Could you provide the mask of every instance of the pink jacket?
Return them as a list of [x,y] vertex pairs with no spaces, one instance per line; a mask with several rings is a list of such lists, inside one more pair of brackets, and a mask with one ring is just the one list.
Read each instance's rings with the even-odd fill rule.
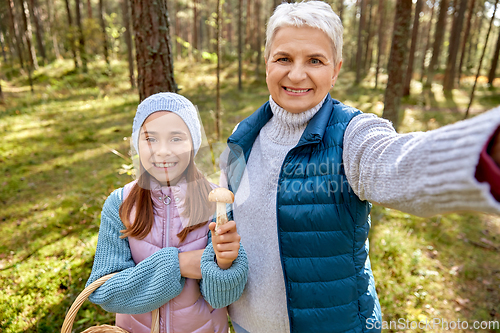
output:
[[[183,179],[176,186],[166,187],[152,182],[152,189],[151,193],[155,211],[155,220],[151,232],[142,240],[130,237],[128,239],[133,259],[136,264],[145,259],[162,248],[169,247],[177,247],[182,252],[206,248],[207,242],[208,224],[190,232],[184,241],[180,244],[177,235],[183,228],[182,222],[185,218],[181,216],[187,188],[187,182]],[[228,332],[227,308],[214,309],[206,302],[201,294],[198,280],[186,278],[184,287],[181,293],[160,308],[160,333],[199,333]],[[116,325],[130,332],[137,333],[151,333],[151,313],[135,315],[116,314]],[[124,187],[124,200],[129,193],[135,182],[131,182]],[[132,210],[130,221],[134,220],[135,210]]]

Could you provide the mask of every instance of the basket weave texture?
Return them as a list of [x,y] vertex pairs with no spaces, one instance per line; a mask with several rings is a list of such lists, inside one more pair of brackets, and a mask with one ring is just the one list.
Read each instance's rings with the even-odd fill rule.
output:
[[[113,273],[102,277],[94,282],[84,289],[74,301],[65,318],[63,325],[61,329],[61,333],[71,333],[74,321],[77,313],[84,301],[99,287],[103,284],[109,279],[117,273]],[[117,326],[103,325],[90,327],[81,333],[129,333],[129,332]],[[159,333],[159,310],[157,309],[152,312],[152,324],[151,333]]]

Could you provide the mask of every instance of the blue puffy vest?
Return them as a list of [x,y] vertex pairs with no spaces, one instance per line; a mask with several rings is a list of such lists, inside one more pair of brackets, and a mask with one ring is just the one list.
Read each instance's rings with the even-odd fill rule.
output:
[[[286,288],[288,312],[291,332],[305,333],[336,332],[380,332],[381,314],[368,255],[368,234],[370,227],[370,203],[359,199],[348,184],[342,163],[343,139],[345,130],[350,120],[362,112],[336,101],[328,95],[322,107],[310,121],[297,145],[288,152],[283,163],[278,181],[277,202],[277,223],[280,254]],[[229,152],[227,170],[229,190],[237,191],[254,142],[261,129],[273,115],[268,102],[240,123],[236,131],[228,139]]]

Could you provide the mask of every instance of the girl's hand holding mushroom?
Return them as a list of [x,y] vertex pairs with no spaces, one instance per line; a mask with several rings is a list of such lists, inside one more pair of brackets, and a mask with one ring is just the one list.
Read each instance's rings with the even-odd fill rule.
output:
[[222,269],[227,269],[232,266],[233,261],[237,258],[240,246],[240,241],[241,237],[237,232],[236,223],[233,221],[229,221],[216,229],[216,223],[214,222],[210,223],[209,228],[211,231],[211,235],[214,251],[216,255],[217,261],[218,266]]

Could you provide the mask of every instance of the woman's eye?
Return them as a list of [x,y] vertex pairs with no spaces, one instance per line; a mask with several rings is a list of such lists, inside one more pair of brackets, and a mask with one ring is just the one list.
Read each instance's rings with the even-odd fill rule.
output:
[[318,59],[311,59],[311,63],[314,64],[321,64],[322,62]]
[[287,62],[290,60],[287,58],[279,58],[275,61],[280,62]]

